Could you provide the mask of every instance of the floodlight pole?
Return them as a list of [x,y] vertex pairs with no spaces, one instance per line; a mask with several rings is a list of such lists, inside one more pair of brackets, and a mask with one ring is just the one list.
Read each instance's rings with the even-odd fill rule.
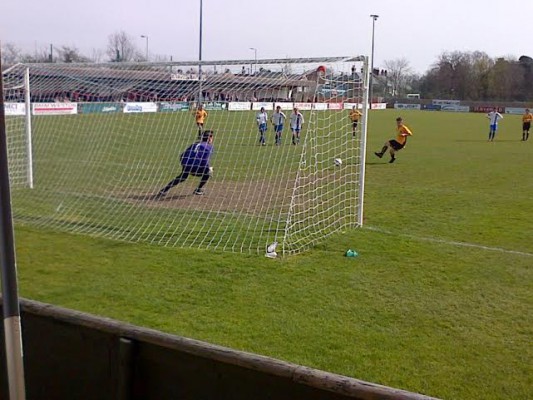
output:
[[12,217],[8,162],[7,140],[3,92],[3,77],[0,75],[0,261],[2,284],[2,304],[4,320],[4,329],[9,392],[9,400],[25,400],[25,389],[20,312],[18,293],[14,235]]
[[[202,59],[202,47],[203,39],[202,41],[203,27],[203,0],[200,0],[200,13],[199,34],[199,60],[201,63]],[[199,67],[199,72],[198,74],[199,84],[198,105],[202,103],[202,66],[200,62]]]
[[[254,71],[254,75],[257,71],[257,49],[255,48],[249,48],[249,49],[254,51],[255,67],[253,73]],[[252,66],[250,72],[252,73]]]
[[372,26],[372,34],[371,55],[370,77],[369,85],[370,83],[370,93],[369,100],[370,108],[372,108],[373,90],[373,84],[374,62],[374,58],[375,36],[375,24],[376,20],[380,17],[377,15],[373,14],[369,16],[373,19]]
[[146,35],[141,35],[141,38],[145,38],[146,40],[146,55],[145,57],[147,62],[148,62],[149,52],[149,37]]

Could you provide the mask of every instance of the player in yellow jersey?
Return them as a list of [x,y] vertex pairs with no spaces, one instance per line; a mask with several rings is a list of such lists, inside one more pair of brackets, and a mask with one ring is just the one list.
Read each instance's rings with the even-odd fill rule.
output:
[[203,131],[204,123],[208,115],[207,111],[205,111],[202,104],[199,104],[197,110],[195,114],[195,118],[198,129],[198,139],[200,139],[202,135]]
[[522,141],[527,141],[529,137],[529,131],[531,127],[531,123],[533,120],[533,115],[530,111],[529,109],[526,109],[524,114],[522,118],[523,126],[523,132]]
[[359,120],[362,115],[362,113],[361,112],[357,110],[355,106],[353,106],[352,109],[349,114],[349,117],[352,123],[352,129],[353,135],[355,138],[356,134],[356,129],[358,125]]
[[412,132],[407,126],[403,124],[403,120],[400,116],[396,119],[397,127],[397,134],[396,139],[392,139],[385,143],[381,151],[373,153],[378,157],[382,158],[386,151],[389,150],[391,157],[389,163],[396,162],[395,153],[405,147],[407,140],[407,136],[412,136]]

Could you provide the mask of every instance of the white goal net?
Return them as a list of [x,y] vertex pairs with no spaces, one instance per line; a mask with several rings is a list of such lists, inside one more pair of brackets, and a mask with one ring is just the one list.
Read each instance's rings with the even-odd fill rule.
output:
[[[15,222],[46,228],[81,233],[127,241],[140,241],[164,245],[263,254],[270,243],[278,242],[277,253],[287,255],[303,251],[333,233],[361,225],[364,187],[364,165],[368,94],[368,65],[366,57],[203,62],[200,69],[197,62],[77,64],[20,64],[3,73],[7,130]],[[189,147],[198,159],[180,157]],[[178,184],[170,188],[166,185],[173,181]]]

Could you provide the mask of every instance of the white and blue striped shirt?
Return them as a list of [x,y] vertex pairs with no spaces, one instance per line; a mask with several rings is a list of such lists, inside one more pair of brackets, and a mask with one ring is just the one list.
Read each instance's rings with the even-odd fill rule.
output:
[[497,125],[499,119],[503,119],[503,117],[499,112],[493,111],[489,113],[487,114],[487,118],[491,119],[490,120],[490,125]]
[[283,125],[286,118],[286,116],[283,112],[279,111],[281,112],[275,112],[272,116],[272,121],[275,126]]
[[305,122],[303,116],[300,112],[295,113],[294,111],[291,115],[290,121],[291,123],[291,129],[300,130],[301,130],[303,122],[304,123]]
[[258,112],[256,116],[257,123],[260,125],[266,124],[268,120],[268,116],[266,112]]

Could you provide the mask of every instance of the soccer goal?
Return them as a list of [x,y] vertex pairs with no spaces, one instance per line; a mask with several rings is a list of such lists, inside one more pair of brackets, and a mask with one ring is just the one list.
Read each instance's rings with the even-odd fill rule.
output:
[[[368,59],[362,57],[206,61],[200,62],[81,64],[18,64],[3,73],[10,171],[15,219],[18,223],[133,242],[146,242],[169,246],[264,254],[268,245],[278,242],[276,254],[289,255],[304,251],[333,233],[363,225],[363,211],[365,144],[368,119]],[[214,131],[210,164],[212,168],[201,195],[194,194],[201,178],[191,175],[162,196],[156,196],[163,187],[181,173],[180,155],[207,130]]]

